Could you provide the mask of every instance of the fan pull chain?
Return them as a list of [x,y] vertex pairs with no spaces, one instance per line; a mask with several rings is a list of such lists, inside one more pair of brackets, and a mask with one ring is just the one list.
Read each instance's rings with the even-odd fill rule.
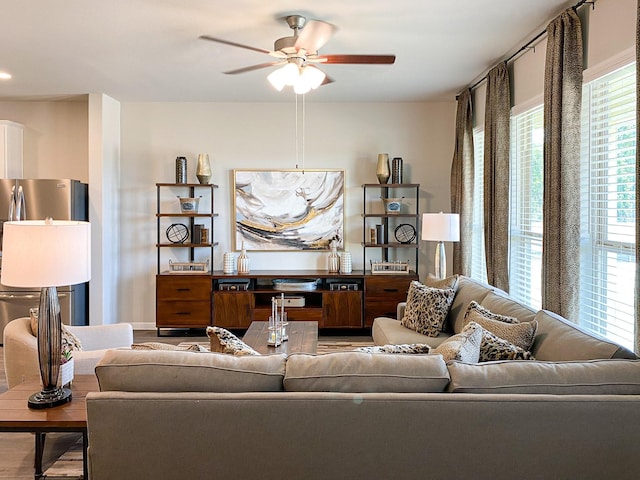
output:
[[[294,94],[295,96],[295,145],[296,169],[300,169],[299,161],[301,156],[302,162],[302,172],[304,175],[305,165],[305,126],[306,106],[305,95]],[[302,96],[301,109],[298,104],[298,96]],[[299,121],[298,116],[299,109],[301,112],[301,122]],[[301,143],[300,140],[300,136],[299,132],[301,132]]]

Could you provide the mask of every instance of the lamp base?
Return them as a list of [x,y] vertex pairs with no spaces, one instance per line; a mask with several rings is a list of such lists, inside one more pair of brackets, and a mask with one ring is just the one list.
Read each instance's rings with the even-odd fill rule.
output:
[[440,241],[436,245],[435,260],[435,274],[436,278],[440,279],[444,279],[446,276],[446,258],[444,242]]
[[34,409],[43,409],[50,408],[69,403],[72,399],[72,393],[70,389],[64,388],[57,388],[52,390],[43,390],[30,396],[28,402],[28,407]]

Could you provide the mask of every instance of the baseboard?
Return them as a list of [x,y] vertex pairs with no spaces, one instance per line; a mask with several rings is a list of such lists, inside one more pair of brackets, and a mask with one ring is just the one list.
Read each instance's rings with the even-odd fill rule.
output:
[[129,322],[132,324],[134,331],[143,330],[156,330],[156,328],[155,323],[145,322]]

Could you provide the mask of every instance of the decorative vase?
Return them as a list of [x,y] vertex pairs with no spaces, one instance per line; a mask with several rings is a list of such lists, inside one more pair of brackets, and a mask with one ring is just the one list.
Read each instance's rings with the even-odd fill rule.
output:
[[340,256],[340,273],[351,273],[352,271],[352,260],[351,253],[349,252],[343,252]]
[[187,184],[187,162],[186,157],[180,156],[176,158],[176,184]]
[[231,274],[234,273],[235,255],[231,252],[225,252],[223,258],[223,273],[227,274]]
[[394,157],[392,161],[392,165],[391,184],[403,184],[403,159],[400,157]]
[[196,176],[201,184],[209,184],[212,175],[210,163],[208,154],[198,154]]
[[339,271],[340,263],[340,257],[337,252],[337,247],[335,241],[331,241],[331,251],[328,258],[328,271],[331,273],[336,273]]
[[74,359],[72,358],[65,363],[60,365],[58,384],[59,387],[63,387],[71,383],[74,377]]
[[376,173],[378,180],[380,184],[386,184],[389,178],[390,174],[389,158],[388,154],[378,154],[378,160],[377,164]]
[[241,253],[238,258],[237,265],[237,270],[238,274],[246,274],[250,272],[249,261],[250,260],[247,254],[244,245],[244,241],[242,245]]

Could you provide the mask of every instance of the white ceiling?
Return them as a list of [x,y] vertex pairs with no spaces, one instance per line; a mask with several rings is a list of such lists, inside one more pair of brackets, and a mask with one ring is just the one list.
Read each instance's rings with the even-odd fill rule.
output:
[[336,81],[309,94],[316,101],[417,101],[450,100],[463,87],[483,75],[488,69],[542,30],[548,21],[576,1],[558,0],[273,0],[61,0],[0,0],[0,70],[14,75],[10,81],[0,81],[0,100],[54,97],[91,93],[104,93],[121,101],[267,102],[292,100],[292,91],[275,92],[266,81],[270,68],[232,76],[220,72],[273,60],[267,55],[197,39],[200,34],[205,34],[268,50],[272,50],[275,39],[293,34],[283,18],[294,13],[329,22],[339,28],[320,53],[328,54],[396,54],[395,65],[326,65],[321,67]]

